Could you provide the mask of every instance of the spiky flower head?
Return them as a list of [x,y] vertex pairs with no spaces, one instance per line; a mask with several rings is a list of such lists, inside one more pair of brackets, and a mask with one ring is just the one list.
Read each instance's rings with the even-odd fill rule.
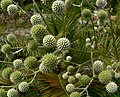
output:
[[16,5],[12,4],[11,4],[7,7],[7,11],[9,15],[15,15],[18,11],[18,7]]
[[68,79],[69,84],[70,83],[74,83],[75,81],[75,77],[73,76],[69,76]]
[[17,37],[13,34],[9,34],[7,35],[7,39],[9,42],[13,42],[16,38]]
[[0,97],[7,97],[7,93],[4,89],[0,89]]
[[71,56],[67,56],[66,59],[66,60],[70,62],[72,59],[72,57]]
[[2,77],[5,79],[9,79],[10,78],[10,74],[13,72],[12,68],[6,67],[8,68],[5,68],[2,72]]
[[1,47],[1,51],[5,54],[12,52],[11,51],[11,46],[9,44],[5,44]]
[[115,73],[115,75],[114,75],[116,79],[120,78],[120,73]]
[[89,85],[89,83],[91,79],[88,75],[82,75],[79,79],[79,81],[82,86],[86,86],[88,83]]
[[69,92],[73,92],[75,90],[75,86],[72,84],[67,84],[66,86],[66,90]]
[[38,47],[38,43],[34,40],[32,40],[28,42],[27,49],[29,51],[33,51],[37,49]]
[[93,67],[96,72],[101,72],[103,69],[103,62],[99,60],[98,60],[93,63]]
[[19,71],[14,71],[10,76],[10,81],[13,83],[18,83],[22,80],[23,76],[21,72]]
[[11,89],[9,89],[7,93],[7,97],[18,97],[18,91],[13,88]]
[[85,46],[88,48],[92,47],[91,46],[91,43],[89,41],[88,44],[87,42]]
[[112,79],[112,77],[111,72],[107,70],[103,70],[103,71],[99,73],[98,78],[101,83],[105,84],[109,83]]
[[46,47],[54,47],[56,44],[56,40],[54,36],[52,35],[46,35],[43,39],[43,45]]
[[32,25],[36,25],[41,23],[42,19],[40,15],[41,14],[36,14],[32,15],[32,17],[30,19]]
[[47,31],[46,27],[42,26],[44,25],[38,24],[36,25],[34,25],[31,29],[31,34],[34,40],[35,40],[41,43],[44,37],[45,36],[46,36],[48,32]]
[[70,97],[81,97],[81,94],[80,93],[76,91],[77,92],[72,92],[70,95]]
[[26,82],[21,82],[18,86],[19,91],[24,92],[28,91],[29,87],[29,84]]
[[81,74],[80,73],[76,73],[75,76],[78,80],[81,76]]
[[107,84],[106,87],[106,91],[109,93],[115,93],[116,92],[118,87],[116,83],[115,82],[111,82]]
[[43,73],[47,73],[51,70],[45,66],[45,65],[41,63],[39,67],[39,70]]
[[97,23],[98,26],[105,26],[106,22],[105,20],[98,20]]
[[17,59],[13,61],[13,66],[16,68],[20,68],[21,67],[23,63],[21,59]]
[[64,2],[60,0],[57,0],[53,2],[52,7],[52,11],[57,14],[62,14],[65,10],[65,3]]
[[63,79],[68,79],[68,77],[69,77],[67,73],[64,73],[62,76]]
[[24,65],[27,69],[31,69],[35,67],[36,67],[37,63],[37,59],[35,57],[31,56],[27,57],[24,61]]
[[90,43],[91,39],[90,41],[90,38],[86,38],[86,43]]
[[57,42],[57,49],[62,51],[66,50],[70,48],[70,41],[66,38],[60,38]]
[[82,17],[87,18],[91,18],[92,17],[92,13],[91,13],[90,9],[83,9],[81,13]]
[[75,68],[75,67],[71,65],[67,67],[67,71],[69,72],[73,72]]
[[97,0],[96,3],[96,4],[98,7],[102,7],[102,6],[104,2],[103,1],[105,0]]
[[115,65],[115,67],[120,69],[120,62],[116,62]]
[[43,56],[41,60],[42,60],[42,64],[48,69],[46,70],[52,70],[53,69],[56,64],[57,66],[57,56],[53,55],[55,54],[49,53],[51,54],[47,54]]
[[99,10],[97,14],[98,19],[104,21],[102,20],[106,20],[108,15],[106,11],[102,10]]
[[9,5],[12,4],[12,0],[1,0],[1,8],[5,10],[6,10]]
[[65,5],[67,8],[73,4],[74,0],[65,0]]

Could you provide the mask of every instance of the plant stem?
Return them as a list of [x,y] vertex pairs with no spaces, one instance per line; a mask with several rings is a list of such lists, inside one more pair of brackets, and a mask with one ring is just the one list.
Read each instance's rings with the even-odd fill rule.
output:
[[58,75],[59,82],[65,92],[67,96],[68,97],[69,97],[69,95],[65,89],[62,83],[61,78],[60,76],[62,75]]
[[15,86],[13,86],[0,86],[0,88],[11,88]]
[[93,52],[91,50],[91,61],[93,74],[93,77],[95,77],[95,73],[93,65]]
[[14,64],[12,62],[0,61],[0,63],[10,64]]

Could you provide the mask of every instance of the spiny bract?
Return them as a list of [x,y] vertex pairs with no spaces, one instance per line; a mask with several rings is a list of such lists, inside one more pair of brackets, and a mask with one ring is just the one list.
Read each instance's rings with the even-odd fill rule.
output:
[[9,15],[15,15],[18,11],[18,7],[16,5],[12,4],[11,4],[7,7],[7,11]]
[[9,44],[5,44],[1,47],[1,51],[5,54],[12,52],[11,51],[11,46]]
[[52,11],[57,14],[61,14],[62,13],[65,11],[65,6],[64,2],[60,0],[57,0],[53,2],[52,7]]
[[13,66],[16,68],[20,68],[21,67],[23,63],[21,59],[17,59],[13,61]]
[[5,68],[2,72],[2,77],[5,79],[9,79],[10,78],[10,74],[13,72],[12,68],[6,67],[8,68]]
[[15,72],[11,73],[10,77],[10,81],[13,83],[18,83],[22,80],[23,76],[21,72],[19,71],[13,71]]
[[7,97],[7,93],[4,89],[0,89],[0,97]]
[[106,87],[106,91],[109,93],[115,93],[116,92],[118,87],[116,83],[115,82],[111,82],[107,84]]
[[100,72],[103,70],[103,62],[99,60],[98,60],[93,63],[93,67],[95,71]]
[[18,87],[19,91],[24,92],[28,91],[29,87],[29,84],[26,82],[21,82]]
[[82,86],[86,86],[88,83],[89,85],[89,83],[91,79],[88,75],[82,75],[79,79],[79,81]]
[[12,0],[1,0],[1,8],[5,10],[6,10],[9,5],[12,4]]
[[41,16],[39,15],[41,14],[34,14],[30,19],[32,25],[40,24],[42,20]]
[[35,57],[31,56],[27,57],[24,61],[24,65],[27,69],[31,69],[35,67],[36,67],[37,63],[37,59]]
[[56,44],[56,40],[54,36],[52,35],[46,35],[43,39],[43,45],[46,47],[54,47]]
[[81,15],[85,18],[91,18],[92,17],[92,13],[91,13],[90,9],[83,9],[81,13]]
[[66,38],[60,38],[57,42],[57,49],[62,51],[66,50],[70,48],[70,41]]
[[112,79],[112,77],[111,72],[107,70],[103,70],[103,71],[99,73],[98,78],[101,83],[105,84],[109,83]]
[[75,86],[72,84],[67,84],[66,86],[66,90],[69,92],[73,92],[75,90]]
[[7,97],[18,97],[18,91],[13,88],[11,89],[9,89],[7,93]]
[[31,29],[31,34],[34,40],[35,40],[41,43],[44,37],[45,36],[46,36],[48,32],[47,31],[46,27],[42,26],[44,25],[38,24],[36,25],[34,25]]
[[47,70],[52,70],[53,69],[56,64],[57,66],[57,56],[53,55],[55,54],[49,53],[51,54],[47,54],[43,56],[41,60],[42,60],[42,64],[46,67],[44,68],[47,68]]
[[7,35],[7,39],[9,42],[13,42],[16,38],[17,37],[13,34],[9,34]]
[[97,16],[99,20],[106,20],[108,15],[106,11],[102,10],[100,10],[97,12]]

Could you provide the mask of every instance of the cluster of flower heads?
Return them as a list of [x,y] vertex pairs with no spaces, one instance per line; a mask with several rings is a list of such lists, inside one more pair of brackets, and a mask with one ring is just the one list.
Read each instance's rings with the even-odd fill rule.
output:
[[1,0],[1,7],[3,10],[8,12],[8,14],[13,16],[16,15],[17,11],[18,13],[18,9],[17,5],[13,4],[13,1],[11,0]]

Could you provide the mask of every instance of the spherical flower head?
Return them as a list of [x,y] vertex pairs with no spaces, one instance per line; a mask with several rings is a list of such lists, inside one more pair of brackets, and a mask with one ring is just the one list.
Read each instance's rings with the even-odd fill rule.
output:
[[7,7],[7,11],[9,15],[15,15],[18,11],[18,7],[16,5],[12,4],[11,4]]
[[5,68],[2,72],[2,77],[5,79],[9,79],[10,78],[10,74],[13,72],[12,68],[6,67],[8,68]]
[[98,19],[103,21],[106,20],[108,15],[106,11],[102,10],[99,10],[97,14]]
[[28,42],[27,49],[29,51],[33,51],[37,49],[38,47],[38,43],[34,40],[32,40]]
[[54,36],[52,35],[46,35],[43,39],[43,45],[46,47],[54,47],[56,44],[56,40]]
[[93,67],[96,72],[100,72],[104,69],[103,64],[103,62],[99,60],[98,60],[93,63]]
[[105,26],[106,22],[105,20],[98,20],[97,23],[98,26]]
[[70,62],[72,59],[72,57],[71,56],[67,56],[66,59],[66,60]]
[[27,69],[31,69],[35,67],[36,67],[37,63],[37,59],[35,57],[31,56],[27,57],[24,61],[24,65]]
[[43,39],[47,34],[48,33],[46,27],[42,26],[44,25],[38,24],[36,25],[34,25],[31,29],[31,34],[34,40],[35,40],[41,43]]
[[65,0],[65,5],[67,8],[73,4],[74,0]]
[[57,59],[57,56],[53,55],[55,54],[49,53],[51,54],[47,54],[43,56],[41,60],[42,60],[42,64],[49,70],[51,70],[55,67],[53,66],[56,66],[58,61]]
[[53,2],[52,6],[52,10],[55,14],[59,14],[58,15],[63,13],[65,10],[65,3],[64,2],[60,0],[57,0]]
[[51,69],[47,67],[43,64],[41,63],[39,67],[40,72],[44,73],[48,73]]
[[9,34],[7,35],[7,39],[9,42],[13,42],[16,38],[17,37],[13,34]]
[[66,90],[69,92],[73,92],[75,90],[75,86],[72,84],[67,84],[66,86]]
[[6,10],[9,5],[12,4],[12,0],[1,0],[1,8],[4,10]]
[[115,75],[114,75],[116,79],[120,78],[120,73],[115,73]]
[[67,73],[64,73],[62,76],[63,79],[68,79],[68,77],[69,77]]
[[105,6],[106,3],[107,5],[107,0],[97,0],[96,3],[97,6],[101,8],[104,8]]
[[74,83],[75,81],[75,77],[71,76],[68,77],[68,82],[70,83]]
[[32,25],[36,25],[41,23],[42,19],[40,15],[41,14],[34,14],[30,19]]
[[21,72],[19,71],[14,71],[10,76],[10,81],[13,83],[18,83],[22,80],[23,76]]
[[120,69],[120,62],[116,62],[115,65],[115,67]]
[[18,97],[18,91],[13,88],[11,89],[9,89],[7,93],[7,97]]
[[11,51],[11,46],[9,44],[5,44],[1,47],[1,51],[5,54],[12,52]]
[[89,42],[88,44],[87,42],[85,46],[88,48],[92,47],[91,46],[91,43]]
[[99,73],[98,78],[100,82],[101,83],[105,84],[109,83],[112,79],[112,77],[111,72],[107,70],[103,70],[103,71]]
[[78,80],[81,76],[81,74],[80,73],[76,73],[75,76]]
[[21,82],[18,86],[19,91],[24,92],[28,91],[29,87],[29,84],[26,82]]
[[4,89],[0,89],[0,97],[7,97],[7,93]]
[[81,97],[81,94],[80,93],[76,91],[77,92],[72,92],[70,95],[70,97]]
[[67,67],[67,71],[69,72],[73,72],[75,68],[75,67],[71,65]]
[[81,13],[82,17],[87,18],[91,18],[92,17],[92,13],[91,13],[90,9],[83,9]]
[[88,75],[82,75],[79,79],[80,84],[83,86],[84,86],[88,85],[91,79]]
[[86,38],[86,43],[90,43],[91,39],[90,41],[90,38]]
[[17,59],[13,61],[13,66],[18,69],[19,68],[21,67],[23,63],[21,59]]
[[57,42],[57,49],[61,51],[62,51],[66,50],[70,48],[70,41],[66,38],[60,38]]
[[107,84],[106,87],[106,91],[109,93],[115,93],[116,92],[118,87],[116,83],[115,82],[111,82]]

